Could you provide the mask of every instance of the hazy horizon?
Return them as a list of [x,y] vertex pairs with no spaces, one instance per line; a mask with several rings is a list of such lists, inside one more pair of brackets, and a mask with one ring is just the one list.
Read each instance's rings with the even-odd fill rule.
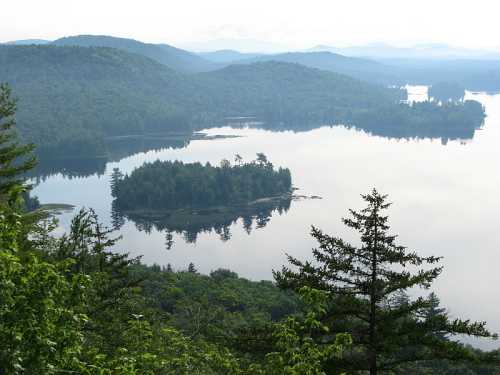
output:
[[52,42],[61,38],[88,35],[89,36],[106,36],[118,38],[130,39],[145,43],[160,44],[167,44],[179,48],[189,50],[195,52],[205,52],[225,50],[233,50],[248,53],[266,53],[296,51],[321,50],[321,48],[336,48],[340,49],[361,48],[389,48],[412,49],[422,49],[443,48],[490,53],[500,53],[500,47],[492,48],[471,48],[430,41],[411,44],[406,44],[391,43],[383,41],[374,41],[357,44],[346,44],[320,43],[313,44],[300,48],[291,47],[270,41],[266,40],[260,40],[249,38],[218,38],[207,40],[202,40],[176,43],[172,43],[168,40],[162,41],[147,41],[133,36],[108,34],[83,33],[79,34],[63,35],[52,39],[47,39],[36,36],[32,37],[7,40],[0,40],[0,44],[8,44],[17,42],[32,41],[43,41]]
[[408,47],[421,44],[445,44],[453,47],[483,50],[500,50],[500,45],[496,37],[500,29],[496,19],[498,5],[484,0],[463,4],[450,1],[432,2],[428,0],[412,3],[384,0],[375,3],[358,0],[340,4],[317,0],[312,0],[306,4],[298,1],[278,1],[270,3],[260,0],[249,2],[218,0],[207,3],[190,0],[160,4],[151,0],[145,0],[138,5],[130,0],[101,2],[94,0],[72,2],[71,7],[61,0],[49,0],[42,3],[37,1],[11,2],[4,5],[4,14],[8,15],[0,25],[0,42],[28,39],[42,39],[53,40],[65,36],[84,34],[105,35],[135,39],[150,43],[165,43],[184,48],[209,41],[228,40],[247,42],[251,41],[274,46],[274,50],[300,50],[322,45],[345,47],[381,43],[399,47]]

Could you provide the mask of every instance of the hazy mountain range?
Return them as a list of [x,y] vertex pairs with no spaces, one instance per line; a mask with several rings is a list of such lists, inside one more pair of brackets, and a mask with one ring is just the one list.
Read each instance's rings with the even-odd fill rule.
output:
[[438,44],[420,45],[413,48],[400,48],[378,43],[363,47],[339,48],[319,46],[308,51],[277,53],[246,53],[235,50],[223,50],[195,53],[166,44],[145,43],[131,39],[93,35],[80,35],[67,37],[52,41],[34,39],[11,42],[7,45],[67,46],[90,47],[107,47],[143,56],[180,73],[193,74],[218,70],[232,64],[249,64],[272,61],[298,64],[309,67],[347,75],[368,82],[387,85],[424,84],[431,85],[437,82],[445,81],[459,83],[467,89],[477,91],[500,91],[500,55],[497,60],[494,52],[460,49]]
[[422,44],[409,47],[397,47],[382,43],[375,43],[362,46],[342,47],[341,48],[332,46],[319,45],[307,50],[311,52],[327,51],[353,57],[369,57],[379,59],[395,58],[422,59],[496,59],[500,59],[500,51],[474,49],[470,49],[454,47],[444,44]]
[[[282,44],[252,39],[217,39],[201,42],[191,42],[181,44],[182,48],[178,48],[165,44],[155,44],[138,42],[131,39],[91,35],[81,35],[62,38],[55,41],[40,39],[29,39],[12,41],[4,44],[24,45],[53,43],[58,44],[67,44],[74,43],[78,45],[85,43],[93,46],[97,41],[104,46],[115,48],[120,44],[122,48],[137,49],[133,42],[148,46],[152,49],[171,49],[171,53],[175,51],[186,58],[185,53],[194,54],[216,63],[227,63],[256,57],[265,54],[274,55],[289,52],[330,52],[351,57],[364,57],[376,59],[500,59],[500,46],[496,49],[470,49],[450,46],[446,44],[438,43],[419,44],[406,47],[399,47],[384,43],[372,43],[364,45],[343,47],[339,47],[328,45],[319,45],[306,49],[293,51]],[[205,71],[203,63],[199,63],[200,70]],[[158,52],[151,54],[158,57],[162,53]],[[85,42],[78,40],[84,38]],[[180,62],[184,59],[180,57]]]
[[41,45],[51,43],[51,41],[50,40],[38,39],[27,39],[23,40],[17,40],[4,43],[4,44],[15,45]]

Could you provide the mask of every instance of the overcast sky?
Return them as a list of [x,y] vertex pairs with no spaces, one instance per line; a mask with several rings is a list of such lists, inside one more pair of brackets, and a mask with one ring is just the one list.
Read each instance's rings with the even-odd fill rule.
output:
[[500,2],[496,0],[416,0],[412,1],[400,0],[222,0],[8,0],[2,0],[0,30],[0,41],[34,38],[55,39],[63,36],[79,34],[102,34],[134,38],[148,42],[163,42],[181,46],[193,42],[215,39],[247,39],[264,40],[290,48],[300,49],[322,44],[341,46],[380,42],[401,45],[434,42],[473,48],[500,48]]

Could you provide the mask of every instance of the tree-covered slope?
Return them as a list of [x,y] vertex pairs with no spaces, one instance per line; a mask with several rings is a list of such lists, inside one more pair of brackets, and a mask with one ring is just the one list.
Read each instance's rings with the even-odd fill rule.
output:
[[24,139],[34,141],[43,146],[67,145],[87,139],[94,141],[102,135],[129,134],[140,133],[146,130],[153,131],[157,129],[186,131],[187,125],[180,114],[182,104],[186,102],[186,97],[192,97],[193,91],[188,80],[172,70],[147,58],[110,48],[93,48],[46,46],[0,46],[0,82],[10,83],[18,100],[18,120],[20,131]]
[[347,76],[311,68],[298,64],[272,61],[249,64],[233,65],[213,72],[200,74],[196,77],[205,90],[212,93],[208,96],[209,108],[215,108],[226,116],[254,116],[268,121],[289,122],[303,121],[320,122],[328,122],[343,121],[351,117],[354,112],[384,105],[391,105],[405,98],[405,91],[397,89],[389,89],[357,80]]
[[51,44],[62,46],[99,47],[105,47],[114,48],[141,55],[149,58],[178,71],[188,73],[208,71],[213,70],[219,67],[216,63],[209,61],[197,55],[181,49],[165,44],[156,44],[144,43],[131,39],[94,35],[81,35],[66,37],[56,40]]

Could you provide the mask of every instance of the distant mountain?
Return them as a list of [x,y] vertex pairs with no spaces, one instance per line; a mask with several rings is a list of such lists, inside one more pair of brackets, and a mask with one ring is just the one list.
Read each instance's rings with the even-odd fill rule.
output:
[[244,53],[279,53],[291,50],[287,46],[277,43],[247,38],[221,38],[199,42],[191,42],[183,43],[182,46],[186,50],[198,52],[206,52],[224,50],[235,50]]
[[114,48],[145,56],[173,69],[185,73],[192,73],[208,71],[216,69],[220,67],[215,63],[187,51],[165,44],[152,44],[144,43],[131,39],[111,37],[111,36],[81,35],[62,38],[55,41],[52,44],[59,46],[101,47],[105,47]]
[[15,45],[41,45],[50,43],[52,42],[48,40],[38,39],[26,39],[24,40],[20,40],[12,41],[4,43],[4,44]]
[[262,54],[254,53],[244,53],[234,50],[217,50],[219,51],[205,52],[201,52],[197,54],[206,59],[217,63],[228,64],[241,61],[241,60],[245,60],[252,59],[257,57],[262,56]]
[[268,61],[276,61],[300,64],[308,67],[320,69],[347,75],[362,80],[379,83],[396,82],[397,78],[393,76],[391,67],[372,60],[361,58],[347,57],[339,54],[328,52],[291,52],[287,53],[270,55],[262,55],[250,59],[237,61],[237,63],[250,63]]
[[354,57],[367,57],[377,59],[399,58],[412,59],[461,59],[465,58],[472,59],[500,59],[500,51],[494,51],[460,48],[449,46],[445,44],[421,44],[410,47],[397,47],[382,43],[373,43],[363,46],[341,47],[336,47],[324,45],[319,45],[306,51],[313,52],[326,51]]

